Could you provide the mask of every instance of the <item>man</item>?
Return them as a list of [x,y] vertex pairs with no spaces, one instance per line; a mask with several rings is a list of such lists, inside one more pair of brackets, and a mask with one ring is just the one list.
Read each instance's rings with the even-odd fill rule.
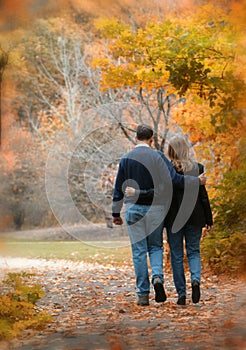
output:
[[[123,222],[120,214],[124,201],[126,205],[126,221],[131,244],[133,261],[136,279],[137,293],[137,304],[142,306],[149,305],[150,282],[148,274],[147,254],[149,257],[152,274],[152,282],[155,292],[155,302],[163,302],[167,299],[164,288],[163,261],[163,233],[164,219],[170,205],[172,197],[172,182],[176,187],[184,188],[184,180],[188,183],[194,185],[194,188],[199,188],[199,184],[206,184],[205,174],[199,177],[184,176],[177,174],[171,164],[162,153],[151,149],[151,145],[153,141],[153,131],[151,127],[146,125],[138,125],[136,132],[136,138],[137,144],[135,148],[123,156],[120,161],[114,189],[112,212],[113,219],[113,223],[121,226]],[[151,195],[144,196],[140,198],[134,196],[124,197],[124,193],[127,185],[142,190],[147,190],[154,189]]]

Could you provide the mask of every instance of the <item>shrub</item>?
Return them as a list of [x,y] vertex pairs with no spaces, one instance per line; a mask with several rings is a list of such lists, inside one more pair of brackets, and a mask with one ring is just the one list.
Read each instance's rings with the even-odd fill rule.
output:
[[215,220],[215,225],[214,229],[204,240],[202,244],[202,250],[205,259],[216,272],[227,272],[244,271],[246,266],[246,242],[245,229],[246,219],[245,214],[246,210],[246,187],[245,183],[246,167],[246,163],[245,159],[240,164],[240,169],[227,172],[221,185],[217,186],[218,194],[212,202]]
[[40,285],[35,284],[31,285],[26,283],[30,282],[31,275],[24,272],[20,273],[9,273],[7,277],[3,282],[5,293],[0,293],[0,340],[12,338],[17,336],[24,330],[28,328],[42,329],[47,323],[51,321],[51,318],[45,311],[39,312],[35,306],[38,300],[45,295]]

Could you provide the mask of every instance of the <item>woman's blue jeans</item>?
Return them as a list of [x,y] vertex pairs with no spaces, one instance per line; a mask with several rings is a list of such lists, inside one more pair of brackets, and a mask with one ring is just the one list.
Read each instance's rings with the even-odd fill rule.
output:
[[151,269],[152,271],[152,282],[155,277],[159,277],[164,283],[163,266],[163,234],[164,206],[159,205],[151,206],[132,204],[126,204],[126,221],[131,244],[133,261],[136,279],[137,295],[142,296],[148,294],[150,291],[150,282],[149,278],[147,256],[149,255]]
[[200,246],[200,243],[202,228],[191,225],[186,224],[181,230],[175,233],[172,232],[170,227],[167,227],[167,236],[171,254],[171,264],[172,266],[174,283],[179,296],[186,296],[186,282],[184,270],[184,239],[185,241],[186,253],[188,261],[190,272],[191,279],[191,283],[196,280],[200,283],[201,275]]

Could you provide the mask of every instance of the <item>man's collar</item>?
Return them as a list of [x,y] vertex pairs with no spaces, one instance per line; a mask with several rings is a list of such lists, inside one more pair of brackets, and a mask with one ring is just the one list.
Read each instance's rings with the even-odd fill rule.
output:
[[142,146],[146,147],[150,147],[148,144],[144,143],[140,143],[136,145],[135,148],[138,147]]

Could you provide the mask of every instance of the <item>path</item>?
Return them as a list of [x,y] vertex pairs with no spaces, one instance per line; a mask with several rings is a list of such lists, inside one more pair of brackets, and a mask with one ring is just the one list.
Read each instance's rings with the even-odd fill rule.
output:
[[244,283],[231,279],[224,281],[219,279],[215,276],[204,276],[202,283],[202,298],[199,304],[193,305],[190,301],[190,288],[188,292],[188,301],[186,307],[176,306],[176,297],[170,273],[166,274],[166,281],[165,285],[168,296],[167,302],[158,304],[154,302],[152,290],[150,307],[140,307],[135,305],[134,282],[134,275],[131,265],[122,268],[65,261],[52,261],[21,259],[5,259],[0,261],[3,273],[21,266],[25,271],[30,270],[35,273],[35,282],[43,285],[47,295],[39,303],[39,309],[47,309],[53,317],[53,322],[42,332],[27,330],[19,339],[9,343],[5,342],[0,343],[1,350],[98,350],[169,350],[173,349],[188,350],[211,350],[215,349],[236,350],[246,349],[245,319],[246,303],[246,295],[244,291]]

